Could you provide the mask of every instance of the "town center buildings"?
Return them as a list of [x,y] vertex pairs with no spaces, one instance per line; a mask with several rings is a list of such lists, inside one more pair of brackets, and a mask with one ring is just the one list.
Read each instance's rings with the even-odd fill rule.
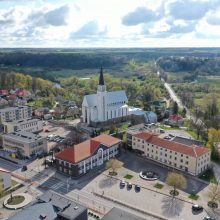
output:
[[83,142],[72,147],[66,149],[55,156],[56,160],[56,167],[58,171],[72,176],[74,177],[78,177],[86,173],[96,167],[103,165],[107,161],[115,157],[119,154],[119,149],[121,141],[120,139],[111,136],[109,135],[103,134],[101,135]]
[[210,159],[211,153],[210,149],[203,147],[195,145],[191,145],[191,146],[179,143],[172,140],[167,140],[160,138],[158,134],[154,133],[146,132],[141,132],[132,136],[132,149],[138,150],[140,153],[148,158],[157,162],[173,168],[179,170],[184,171],[192,175],[196,176],[200,174],[206,170],[210,167]]

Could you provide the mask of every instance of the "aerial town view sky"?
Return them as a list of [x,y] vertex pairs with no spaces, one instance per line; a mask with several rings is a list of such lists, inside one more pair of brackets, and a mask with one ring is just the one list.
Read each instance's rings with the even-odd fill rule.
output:
[[109,1],[105,0],[6,0],[0,0],[0,43],[1,47],[198,47],[213,47],[220,46],[220,0],[132,0],[113,0]]

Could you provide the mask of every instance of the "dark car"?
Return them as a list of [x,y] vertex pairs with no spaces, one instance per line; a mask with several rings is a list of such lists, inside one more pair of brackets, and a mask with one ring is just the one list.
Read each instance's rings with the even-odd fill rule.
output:
[[207,216],[202,219],[204,220],[217,220],[213,217]]
[[21,169],[21,171],[26,171],[27,170],[27,166],[25,164]]
[[141,189],[142,188],[138,185],[135,185],[135,189],[138,193]]
[[192,210],[195,211],[203,211],[203,207],[201,205],[195,204],[193,205],[192,206]]

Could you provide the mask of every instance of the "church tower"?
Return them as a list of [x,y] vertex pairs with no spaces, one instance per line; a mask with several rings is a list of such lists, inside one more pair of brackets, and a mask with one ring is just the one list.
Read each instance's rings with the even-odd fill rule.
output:
[[99,79],[99,83],[97,87],[97,92],[106,92],[106,86],[104,81],[103,70],[102,66],[101,66]]
[[104,81],[103,70],[102,66],[101,66],[99,78],[99,83],[97,87],[97,103],[98,117],[98,121],[105,121],[106,119],[106,100],[105,102],[106,96],[106,86]]

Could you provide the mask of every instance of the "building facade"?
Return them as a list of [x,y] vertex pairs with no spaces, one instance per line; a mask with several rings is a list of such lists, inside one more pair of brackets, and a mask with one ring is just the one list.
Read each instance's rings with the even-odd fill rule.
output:
[[119,154],[121,141],[120,139],[113,137],[109,135],[102,134],[102,135],[96,137],[69,148],[68,148],[61,152],[55,155],[56,161],[56,167],[58,171],[66,174],[76,178],[80,176],[85,174],[94,168],[103,165],[107,161],[115,157]]
[[126,103],[128,102],[127,95],[126,97],[125,91],[119,91],[107,92],[106,90],[106,86],[104,80],[103,71],[101,67],[101,69],[99,79],[99,83],[97,87],[97,94],[88,95],[84,96],[83,102],[82,105],[82,122],[89,124],[94,124],[102,122],[111,121],[117,119],[122,119],[127,117],[129,113],[128,112],[128,107]]
[[11,172],[0,167],[0,183],[1,187],[0,188],[4,189],[3,190],[7,189],[11,187]]
[[15,132],[3,135],[3,149],[8,152],[15,154],[17,156],[25,156],[29,157],[32,155],[36,154],[40,154],[44,152],[48,152],[47,142],[46,138],[39,135],[28,132],[18,131],[16,132]]
[[167,140],[160,138],[158,134],[147,132],[141,132],[132,136],[132,149],[139,150],[145,157],[165,165],[174,169],[180,170],[188,173],[192,175],[196,176],[202,173],[210,167],[210,161],[211,151],[207,148],[194,145],[190,146],[175,142],[171,140]]
[[17,131],[31,132],[35,133],[39,132],[43,130],[43,121],[38,119],[32,119],[28,120],[19,121],[9,122],[5,122],[3,123],[4,127],[4,131],[5,133],[9,133]]
[[17,121],[21,120],[30,119],[32,118],[32,108],[29,106],[20,106],[16,107],[12,107],[1,109],[0,110],[0,123],[11,121]]

